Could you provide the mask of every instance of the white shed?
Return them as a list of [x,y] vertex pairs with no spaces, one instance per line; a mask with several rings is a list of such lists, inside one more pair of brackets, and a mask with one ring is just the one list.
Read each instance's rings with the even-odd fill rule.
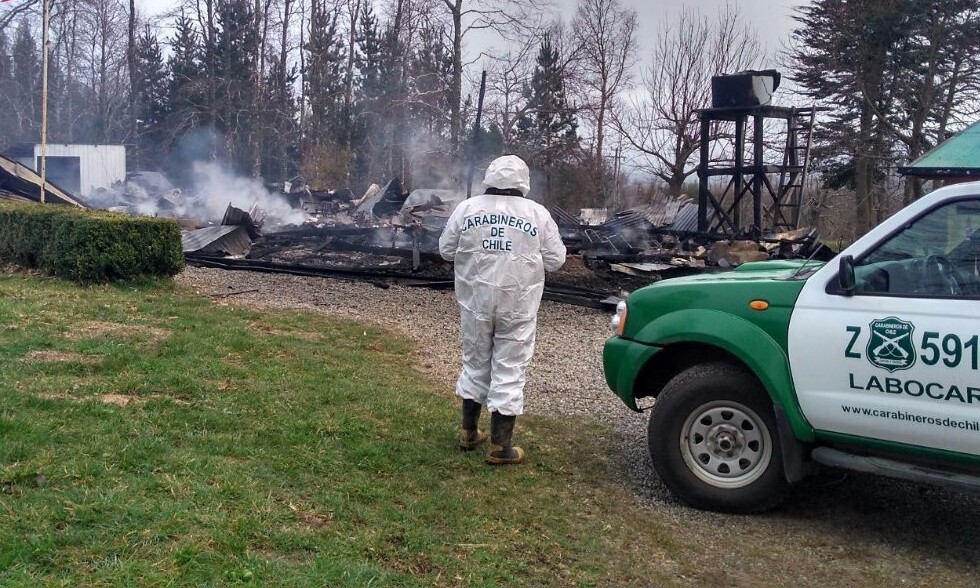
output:
[[[46,151],[46,179],[68,192],[77,196],[88,197],[101,188],[107,189],[117,182],[124,183],[126,176],[126,149],[123,145],[48,144]],[[11,153],[13,159],[39,173],[41,161],[41,144],[34,144]]]

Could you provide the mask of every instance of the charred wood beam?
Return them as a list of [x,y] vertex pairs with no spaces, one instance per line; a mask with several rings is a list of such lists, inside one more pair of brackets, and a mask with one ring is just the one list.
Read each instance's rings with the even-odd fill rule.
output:
[[331,236],[370,235],[384,229],[377,227],[305,227],[298,229],[267,234],[262,238],[269,241],[320,239]]
[[[366,281],[385,288],[391,283],[397,283],[408,286],[438,289],[451,289],[454,285],[454,281],[443,278],[433,278],[383,270],[336,269],[295,264],[285,264],[256,260],[221,258],[192,254],[186,254],[185,259],[188,264],[230,270],[253,271],[268,273],[284,273],[293,275]],[[550,284],[546,282],[543,299],[591,308],[607,310],[615,306],[615,302],[610,302],[608,293],[594,291],[571,286]]]
[[[414,248],[407,248],[367,245],[362,245],[339,240],[334,243],[333,251],[348,251],[366,253],[385,256],[400,257],[414,260],[415,256]],[[444,261],[442,257],[437,253],[428,252],[419,250],[419,259],[427,261]]]
[[285,273],[303,276],[363,279],[367,280],[374,279],[410,280],[424,283],[430,281],[425,278],[408,274],[383,270],[344,268],[336,268],[289,263],[282,263],[251,259],[239,259],[191,254],[185,254],[185,261],[190,264],[223,269],[255,271],[269,273]]

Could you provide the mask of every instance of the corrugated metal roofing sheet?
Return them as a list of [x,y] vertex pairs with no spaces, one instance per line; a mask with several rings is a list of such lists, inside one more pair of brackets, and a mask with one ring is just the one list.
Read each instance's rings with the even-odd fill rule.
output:
[[557,205],[550,205],[546,207],[551,214],[556,223],[561,227],[577,227],[581,224],[578,219]]
[[219,225],[191,231],[185,231],[181,233],[182,248],[185,253],[194,253],[221,254],[238,255],[247,253],[251,248],[252,241],[249,237],[247,229],[242,225]]
[[693,232],[697,231],[698,216],[699,204],[692,202],[685,203],[675,216],[673,222],[670,227],[671,230],[681,232]]
[[617,232],[628,227],[633,228],[640,227],[646,230],[652,226],[650,222],[641,214],[634,209],[630,209],[619,213],[612,218],[603,223],[599,228]]
[[641,216],[654,227],[663,227],[672,224],[679,210],[686,204],[691,202],[691,198],[687,197],[680,197],[672,198],[664,197],[644,206],[635,207],[630,210]]

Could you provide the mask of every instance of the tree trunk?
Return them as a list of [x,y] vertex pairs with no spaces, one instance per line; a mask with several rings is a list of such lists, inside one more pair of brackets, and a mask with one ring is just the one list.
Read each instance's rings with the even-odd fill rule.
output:
[[[348,45],[347,63],[344,88],[345,92],[344,101],[345,116],[349,118],[353,116],[354,88],[354,77],[357,36],[356,24],[361,8],[361,0],[349,0],[348,5],[349,16]],[[352,153],[353,135],[353,120],[346,125],[346,135],[344,139],[344,147]],[[347,185],[350,183],[350,174],[351,166],[347,165],[346,170]]]
[[606,97],[602,96],[599,104],[596,122],[595,152],[593,164],[594,164],[593,173],[595,188],[599,194],[604,194],[604,171],[603,160],[604,138],[605,113],[606,109]]
[[[283,13],[282,34],[280,42],[280,77],[278,81],[278,92],[281,106],[286,106],[289,90],[287,84],[287,66],[289,27],[289,21],[291,6],[291,0],[284,0],[283,9]],[[289,174],[287,160],[288,154],[285,140],[281,140],[277,142],[279,148],[280,174],[282,180],[287,180]],[[277,129],[283,131],[287,129]]]
[[258,42],[256,47],[255,64],[256,69],[253,73],[252,88],[253,95],[252,100],[252,118],[257,124],[252,124],[248,131],[249,143],[249,148],[252,157],[251,166],[251,174],[253,178],[261,178],[262,154],[260,136],[264,127],[266,118],[263,114],[263,96],[264,60],[267,30],[264,23],[268,22],[268,0],[264,11],[260,0],[255,0],[255,25]]
[[462,23],[462,0],[456,0],[452,8],[453,30],[453,61],[452,84],[450,91],[450,150],[455,165],[458,159],[460,148],[461,125],[460,114],[460,107],[462,88],[462,38],[463,34]]
[[137,168],[139,167],[139,155],[141,147],[139,143],[137,115],[136,110],[136,97],[137,83],[136,60],[135,17],[135,0],[130,0],[129,5],[128,37],[127,54],[127,64],[129,71],[130,90],[129,95],[130,123],[131,141],[136,144]]

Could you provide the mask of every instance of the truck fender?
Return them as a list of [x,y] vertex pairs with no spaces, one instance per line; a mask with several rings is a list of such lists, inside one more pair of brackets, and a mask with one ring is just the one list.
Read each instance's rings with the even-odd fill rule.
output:
[[802,414],[796,398],[786,350],[767,333],[752,323],[730,313],[703,309],[686,309],[663,315],[647,324],[636,334],[635,339],[652,345],[667,346],[676,343],[701,343],[722,349],[737,358],[760,380],[776,407],[781,407],[795,437],[800,441],[809,442],[814,440],[813,430]]

